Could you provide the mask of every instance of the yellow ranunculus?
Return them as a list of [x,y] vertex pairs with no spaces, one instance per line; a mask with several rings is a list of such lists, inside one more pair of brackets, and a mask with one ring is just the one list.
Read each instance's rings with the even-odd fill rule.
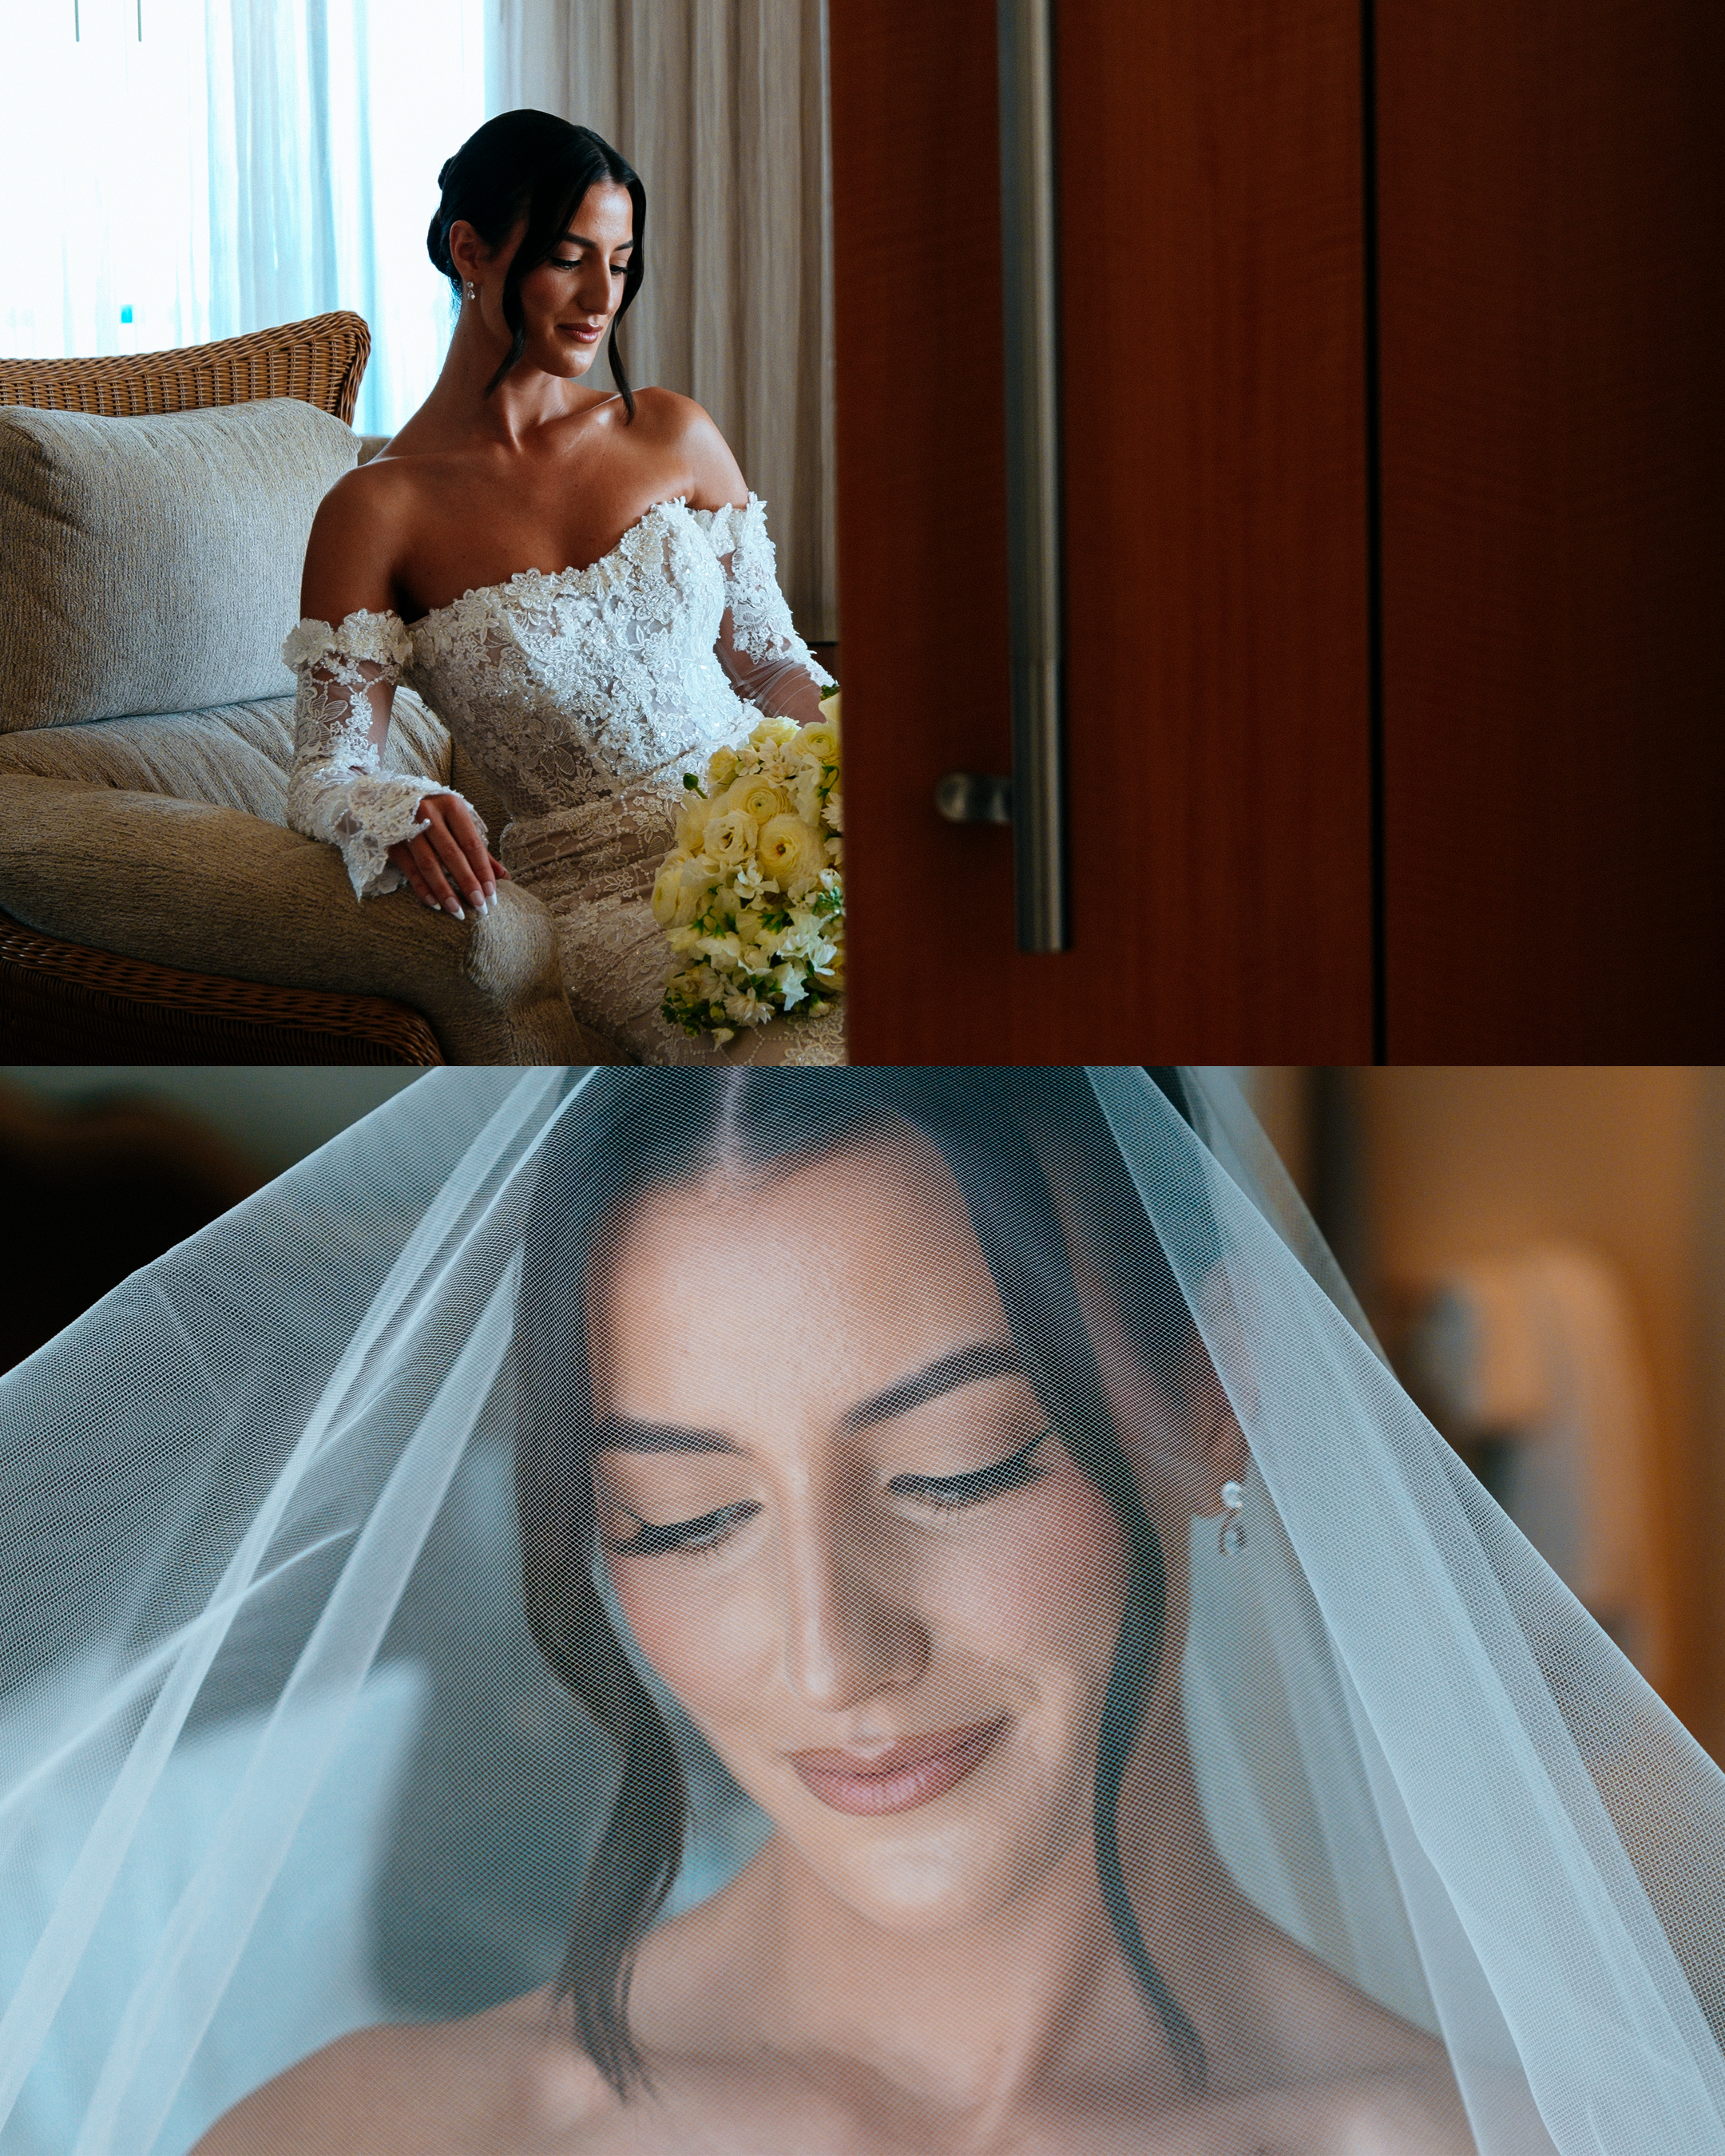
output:
[[836,719],[835,704],[823,707],[824,712],[830,711],[832,716],[802,729],[795,745],[802,752],[817,756],[824,763],[834,764],[839,761],[839,732]]
[[711,815],[704,828],[703,850],[721,867],[732,868],[742,865],[755,850],[760,829],[754,818],[743,810],[727,808]]
[[762,776],[747,776],[737,778],[728,791],[723,804],[726,808],[746,812],[762,828],[773,818],[790,810],[792,804],[785,792]]
[[796,884],[818,877],[824,865],[824,843],[820,833],[792,813],[774,815],[759,831],[758,849],[762,865],[794,897]]

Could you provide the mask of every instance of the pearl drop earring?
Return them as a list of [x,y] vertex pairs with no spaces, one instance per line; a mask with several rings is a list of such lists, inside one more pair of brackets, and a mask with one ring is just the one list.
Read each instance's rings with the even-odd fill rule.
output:
[[1235,1553],[1245,1546],[1245,1532],[1240,1517],[1245,1493],[1240,1482],[1231,1479],[1223,1484],[1219,1495],[1224,1510],[1219,1535],[1218,1551],[1228,1554]]

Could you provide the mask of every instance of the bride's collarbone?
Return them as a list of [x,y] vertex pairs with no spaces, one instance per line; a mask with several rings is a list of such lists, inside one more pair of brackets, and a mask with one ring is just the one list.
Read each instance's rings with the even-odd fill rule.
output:
[[701,504],[701,476],[692,456],[685,401],[649,388],[638,393],[636,419],[627,427],[615,423],[619,399],[599,398],[509,444],[482,437],[414,437],[411,425],[372,466],[390,496],[386,513],[395,534],[393,578],[399,611],[410,621],[441,610],[467,593],[495,588],[523,572],[580,572],[608,558],[658,506],[679,500]]
[[624,481],[542,498],[502,494],[490,499],[480,490],[465,495],[456,490],[431,501],[403,540],[395,580],[403,615],[410,620],[442,609],[467,594],[501,586],[520,573],[536,571],[549,575],[584,572],[606,559],[662,504],[689,498],[687,476],[673,470],[630,474]]

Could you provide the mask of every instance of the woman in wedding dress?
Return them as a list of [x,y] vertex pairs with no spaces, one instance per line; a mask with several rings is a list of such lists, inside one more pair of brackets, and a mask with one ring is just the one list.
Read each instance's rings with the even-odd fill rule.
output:
[[[1373,2156],[1461,2156],[1473,2145],[1442,2041],[1370,1999],[1268,1920],[1235,1886],[1206,1828],[1179,1711],[1191,1522],[1223,1516],[1247,1470],[1244,1437],[1190,1324],[1127,1326],[1146,1284],[1037,1271],[1050,1255],[1034,1188],[1012,1185],[984,1118],[915,1081],[868,1098],[680,1089],[665,1122],[628,1111],[608,1146],[554,1160],[538,1194],[519,1316],[525,1409],[517,1468],[530,1617],[546,1658],[617,1741],[629,1763],[574,1925],[563,1984],[466,2022],[359,2033],[261,2092],[203,2143],[199,2156],[457,2156],[457,2152],[746,2150],[757,2156],[900,2151],[1373,2151]],[[641,1940],[675,1865],[675,1748],[574,1549],[597,1546],[630,1638],[774,1831],[727,1890]],[[773,1317],[774,1353],[736,1353],[738,1299]],[[1099,1761],[1125,1747],[1111,1832],[1094,1832]],[[1094,1342],[1094,1361],[1053,1346],[1065,1326]],[[1084,1194],[1096,1225],[1128,1193]],[[1096,1136],[1071,1116],[1049,1135],[1068,1146]],[[1109,1700],[1116,1666],[1132,1674],[1133,1707]]]
[[1189,1072],[706,1070],[434,1074],[113,1295],[1,1385],[0,1910],[14,1994],[0,2022],[0,2156],[1725,2156],[1725,1780],[1402,1394],[1262,1139],[1225,1081]]
[[[644,274],[645,190],[631,168],[591,131],[525,110],[487,121],[446,165],[428,244],[460,299],[451,346],[432,396],[378,455],[339,481],[321,505],[308,544],[300,621],[284,649],[300,682],[289,817],[295,828],[341,847],[359,900],[408,884],[424,902],[460,917],[493,901],[498,877],[513,875],[552,909],[572,1009],[619,1060],[842,1062],[839,1013],[745,1029],[728,1054],[670,1027],[659,1014],[670,960],[649,899],[690,769],[701,774],[712,749],[740,743],[762,714],[812,722],[830,680],[798,635],[778,587],[764,512],[711,418],[688,398],[628,386],[615,331]],[[397,681],[420,693],[491,778],[511,816],[496,856],[473,806],[454,790],[379,769]],[[608,334],[614,393],[583,383]]]

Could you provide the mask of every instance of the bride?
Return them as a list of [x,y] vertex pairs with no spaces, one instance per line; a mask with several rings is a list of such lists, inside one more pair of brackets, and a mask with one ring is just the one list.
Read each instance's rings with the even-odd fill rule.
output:
[[750,2156],[1718,2156],[1725,2148],[1724,1780],[1402,1395],[1236,1096],[1187,1072],[438,1072],[119,1291],[0,1386],[4,1631],[0,1868],[20,1979],[0,2028],[0,2148],[203,2156],[744,2151]]
[[[296,829],[340,847],[360,900],[408,884],[424,903],[459,918],[494,901],[498,878],[513,875],[553,911],[571,1007],[619,1060],[710,1061],[721,1053],[660,1017],[668,957],[649,899],[684,793],[682,774],[744,737],[762,713],[811,723],[830,680],[796,633],[778,586],[764,511],[709,415],[681,395],[628,386],[615,328],[642,285],[646,203],[642,182],[616,151],[589,131],[542,112],[519,110],[488,121],[445,165],[428,245],[460,302],[445,365],[429,398],[379,454],[340,480],[321,505],[308,543],[299,625],[284,649],[300,681],[289,818]],[[450,788],[379,771],[395,683],[406,680],[485,768],[511,814],[497,857],[472,804]],[[834,1011],[746,1030],[724,1061],[841,1062],[842,1027]],[[607,337],[614,393],[583,382]]]

